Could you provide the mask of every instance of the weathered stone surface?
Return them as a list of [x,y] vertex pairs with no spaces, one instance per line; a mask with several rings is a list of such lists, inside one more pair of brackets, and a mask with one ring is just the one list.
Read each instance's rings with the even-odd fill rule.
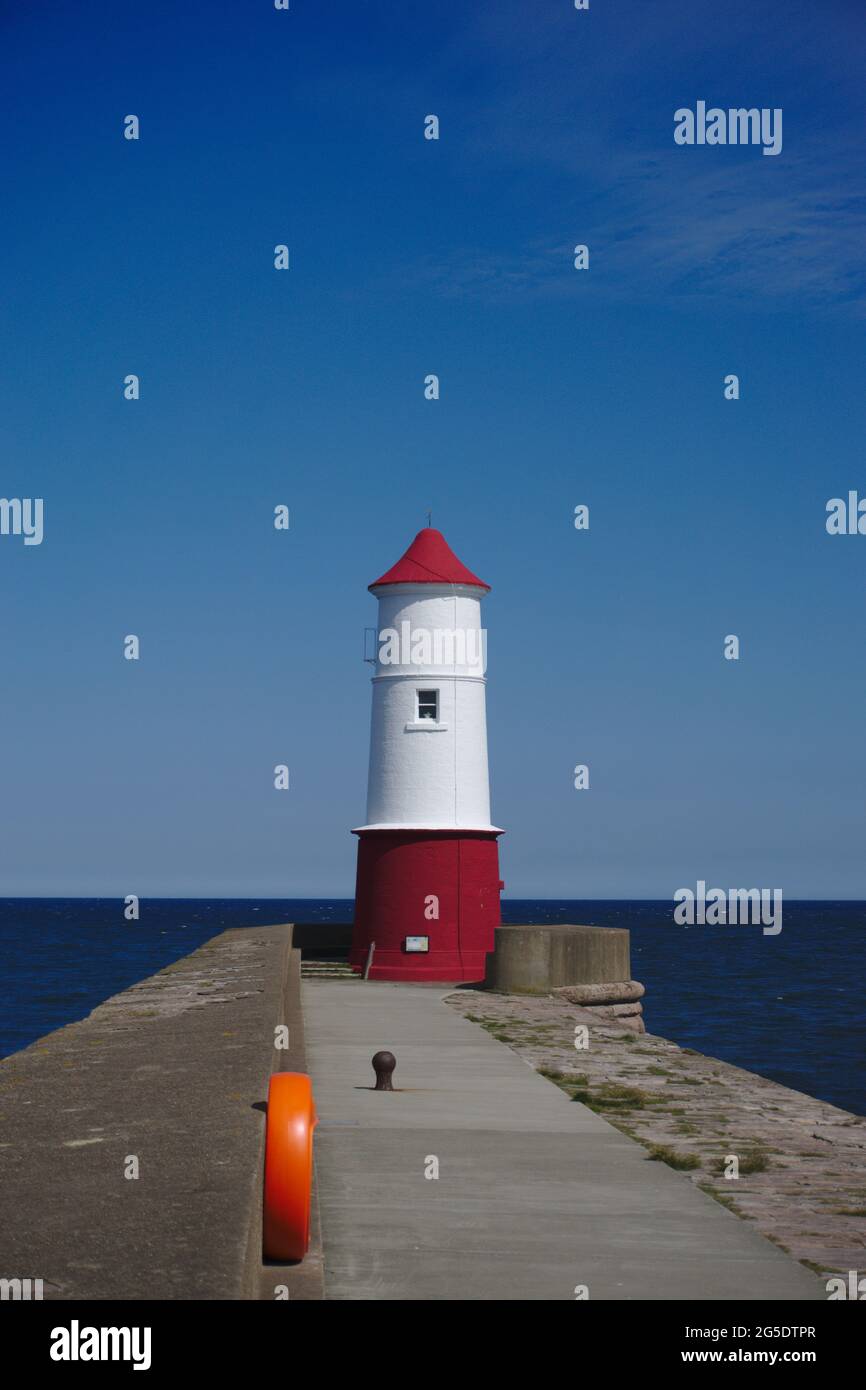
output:
[[610,1022],[616,1022],[617,1026],[639,1033],[645,1033],[645,1024],[641,1014],[640,1006],[638,1005],[636,1011],[621,1015],[614,1014],[613,1007],[601,1006],[586,1009],[586,1012],[599,1019],[604,1019]]
[[574,1004],[587,1006],[594,1005],[618,1005],[641,999],[645,993],[645,986],[638,981],[628,980],[596,984],[574,984],[552,988],[551,994]]
[[[866,1119],[719,1060],[696,1053],[648,1033],[638,1034],[629,1026],[642,1019],[601,1017],[597,1010],[571,1004],[561,998],[502,995],[464,989],[447,996],[451,1007],[474,1018],[538,1069],[559,1074],[563,1088],[583,1098],[620,1129],[649,1148],[660,1145],[678,1154],[697,1157],[701,1166],[687,1174],[778,1245],[825,1276],[866,1267]],[[740,1159],[740,1178],[728,1181],[718,1169],[732,1153]],[[574,1050],[576,1024],[589,1027],[589,1050]]]

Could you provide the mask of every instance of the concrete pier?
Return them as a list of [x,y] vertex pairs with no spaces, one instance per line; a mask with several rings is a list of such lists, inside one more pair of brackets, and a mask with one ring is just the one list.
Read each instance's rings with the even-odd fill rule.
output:
[[[315,1246],[303,1266],[285,1270],[261,1262],[261,1186],[266,1099],[271,1071],[304,1069],[302,1025],[296,1006],[299,992],[299,952],[293,951],[290,925],[225,932],[182,960],[101,1005],[85,1019],[54,1032],[0,1063],[0,1278],[42,1278],[45,1298],[106,1300],[274,1298],[276,1285],[285,1285],[293,1298],[321,1297],[320,1254]],[[275,1049],[275,1027],[288,1024],[291,1049]]]
[[[396,1300],[573,1300],[582,1285],[591,1299],[810,1300],[824,1296],[816,1278],[667,1166],[648,1161],[644,1149],[536,1073],[513,1052],[444,1004],[441,988],[403,984],[306,981],[303,986],[308,1062],[320,1117],[315,1145],[327,1299]],[[395,1092],[374,1092],[370,1058],[382,1047],[396,1054]],[[436,1160],[439,1178],[426,1178]]]
[[[0,1063],[0,1279],[42,1279],[46,1298],[108,1300],[170,1299],[573,1300],[584,1287],[590,1299],[821,1299],[823,1283],[740,1220],[602,1118],[558,1088],[452,1005],[456,999],[478,1009],[563,1009],[562,1001],[347,979],[302,979],[290,925],[225,932],[192,954]],[[303,1264],[289,1268],[261,1263],[262,1158],[268,1083],[273,1070],[310,1070],[318,1113],[312,1247]],[[394,1092],[374,1092],[370,1058],[382,1048],[397,1054]],[[289,1051],[273,1046],[279,1024],[289,1026]]]

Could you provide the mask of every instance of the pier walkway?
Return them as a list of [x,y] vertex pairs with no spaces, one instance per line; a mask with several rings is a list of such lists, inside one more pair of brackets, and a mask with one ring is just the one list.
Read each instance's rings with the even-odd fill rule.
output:
[[[807,1300],[825,1297],[820,1280],[672,1169],[648,1159],[644,1149],[530,1068],[517,1054],[443,1003],[443,987],[308,979],[302,985],[307,1059],[320,1119],[316,1135],[316,1175],[324,1252],[325,1299],[365,1300],[574,1300],[582,1286],[591,1300]],[[393,1050],[397,1060],[393,1093],[374,1091],[370,1058],[379,1049]]]

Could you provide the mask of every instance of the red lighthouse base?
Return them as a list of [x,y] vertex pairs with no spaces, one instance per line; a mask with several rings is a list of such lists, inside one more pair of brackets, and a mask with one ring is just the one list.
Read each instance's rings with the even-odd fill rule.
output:
[[[467,983],[484,979],[487,953],[493,950],[495,929],[500,923],[500,888],[497,831],[432,830],[360,830],[359,837],[354,932],[349,962],[357,972],[365,968],[371,943],[375,945],[369,979]],[[429,938],[427,952],[408,949],[407,938]]]

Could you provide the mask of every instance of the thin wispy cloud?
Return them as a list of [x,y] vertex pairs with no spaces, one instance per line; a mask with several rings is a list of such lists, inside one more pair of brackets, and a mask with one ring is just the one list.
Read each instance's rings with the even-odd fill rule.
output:
[[[411,274],[447,294],[500,299],[592,296],[640,302],[663,299],[668,303],[713,302],[866,314],[866,182],[852,182],[852,170],[866,169],[866,117],[853,54],[866,47],[866,21],[834,3],[819,17],[793,0],[788,25],[778,26],[778,14],[728,16],[718,36],[708,33],[706,7],[691,15],[656,12],[651,30],[630,28],[622,18],[581,30],[563,10],[541,18],[528,36],[522,7],[503,6],[495,23],[489,14],[464,34],[462,64],[453,81],[462,87],[485,55],[494,59],[484,93],[473,92],[471,125],[461,130],[458,113],[451,112],[449,138],[463,143],[454,167],[479,180],[485,198],[496,199],[498,186],[512,189],[523,217],[518,235],[506,228],[500,240],[471,241],[413,265]],[[780,155],[768,160],[757,146],[677,147],[673,140],[675,110],[700,98],[719,105],[784,107],[784,144]],[[590,275],[572,269],[572,247],[580,241],[591,246]],[[534,216],[527,217],[526,204],[540,190]]]
[[[819,154],[798,156],[794,176],[775,177],[756,149],[746,151],[757,163],[750,169],[736,150],[734,167],[714,158],[715,150],[696,152],[709,155],[713,162],[676,172],[669,163],[632,157],[620,160],[608,186],[595,190],[579,219],[566,212],[554,235],[530,238],[523,246],[463,246],[411,266],[411,276],[447,295],[497,299],[606,298],[643,303],[663,298],[668,304],[712,300],[735,304],[761,301],[767,306],[866,314],[866,193],[846,192],[843,167],[866,167],[866,152],[847,155],[835,169]],[[591,269],[586,275],[572,269],[573,246],[579,241],[590,245]],[[683,149],[684,164],[696,151]]]

